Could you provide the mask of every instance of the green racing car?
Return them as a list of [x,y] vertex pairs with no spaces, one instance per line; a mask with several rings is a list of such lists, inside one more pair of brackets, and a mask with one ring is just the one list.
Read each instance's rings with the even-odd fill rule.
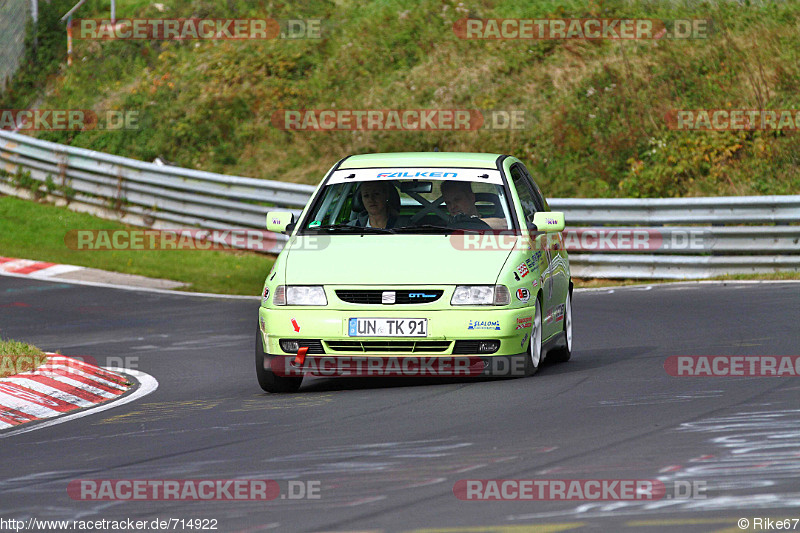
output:
[[266,280],[262,294],[255,351],[257,378],[262,389],[269,392],[295,392],[305,376],[422,376],[533,375],[545,359],[567,361],[572,351],[571,277],[568,257],[563,245],[564,214],[552,211],[522,161],[509,155],[435,152],[354,155],[338,161],[327,174],[296,221],[290,212],[269,212],[266,229],[290,235]]

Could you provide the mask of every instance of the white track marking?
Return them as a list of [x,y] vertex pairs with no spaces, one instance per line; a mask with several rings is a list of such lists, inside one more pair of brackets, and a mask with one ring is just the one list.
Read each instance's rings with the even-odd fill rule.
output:
[[[22,399],[14,395],[0,391],[0,403],[4,406],[37,418],[47,418],[57,416],[62,413],[55,409],[41,405],[32,401]],[[45,397],[37,398],[42,404],[48,401]]]
[[37,370],[37,374],[53,378],[63,383],[104,398],[111,399],[117,397],[118,395],[92,386],[83,381],[79,381],[68,377],[60,373],[57,373],[45,370]]

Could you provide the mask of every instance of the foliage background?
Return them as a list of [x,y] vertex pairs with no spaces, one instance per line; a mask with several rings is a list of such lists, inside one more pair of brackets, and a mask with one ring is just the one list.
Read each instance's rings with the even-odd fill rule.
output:
[[[146,160],[160,156],[181,166],[270,179],[316,184],[327,169],[342,156],[353,153],[430,150],[513,153],[527,162],[548,197],[660,197],[799,193],[800,144],[796,132],[690,132],[668,130],[664,116],[672,109],[726,108],[800,109],[800,2],[615,0],[587,2],[540,0],[525,7],[515,0],[473,0],[309,1],[181,0],[158,4],[138,0],[118,1],[117,17],[255,17],[323,19],[323,38],[258,41],[76,41],[74,67],[65,67],[65,29],[58,20],[75,2],[40,3],[39,47],[0,101],[0,108],[139,109],[143,128],[135,131],[41,132],[42,138]],[[713,19],[713,32],[707,39],[628,41],[483,41],[458,39],[452,24],[463,17]],[[440,132],[349,131],[345,132],[282,131],[269,123],[274,109],[484,109],[525,110],[536,118],[532,128],[515,131]],[[84,18],[108,18],[108,2],[89,0],[75,16]]]

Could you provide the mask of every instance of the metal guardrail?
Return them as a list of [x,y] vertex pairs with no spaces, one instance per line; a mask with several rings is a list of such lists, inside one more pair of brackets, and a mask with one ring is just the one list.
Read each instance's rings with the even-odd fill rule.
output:
[[548,202],[552,210],[569,212],[569,225],[585,226],[590,225],[653,225],[676,224],[747,224],[758,223],[767,224],[800,222],[800,196],[766,196],[740,197],[715,197],[652,199],[553,199]]
[[[299,214],[314,190],[313,186],[224,175],[145,162],[84,149],[71,147],[0,130],[0,168],[13,175],[19,168],[30,173],[30,177],[45,184],[49,177],[52,182],[50,194],[86,206],[94,206],[99,214],[107,216],[116,212],[118,219],[130,214],[137,215],[145,225],[164,228],[166,224],[195,226],[212,229],[255,228],[264,229],[267,210],[284,209]],[[1,192],[13,195],[14,181],[10,175],[0,180]],[[285,235],[278,235],[274,252],[279,251],[286,239]]]
[[[704,278],[728,274],[768,273],[785,270],[800,271],[800,196],[723,197],[668,199],[550,199],[550,208],[565,212],[569,228],[564,234],[573,273],[576,277],[637,278]],[[74,210],[89,210],[101,216],[155,228],[173,228],[186,225],[211,229],[264,228],[266,212],[277,208],[299,214],[314,190],[313,186],[224,175],[151,163],[58,144],[0,130],[0,168],[12,175],[0,178],[0,193],[24,195],[14,177],[19,168],[30,173],[31,178],[41,183],[41,195],[50,176],[50,196],[67,201]],[[276,235],[275,253],[282,248],[287,236]]]
[[634,227],[593,227],[577,228],[573,226],[565,230],[565,248],[571,252],[603,253],[608,254],[632,253],[667,254],[676,255],[684,254],[737,255],[757,256],[771,254],[800,254],[800,225],[794,226],[718,226],[708,227],[698,226]]
[[760,274],[784,271],[800,271],[800,255],[788,256],[670,256],[640,255],[570,254],[570,264],[573,276],[587,278],[646,279],[705,279],[723,275],[748,274]]

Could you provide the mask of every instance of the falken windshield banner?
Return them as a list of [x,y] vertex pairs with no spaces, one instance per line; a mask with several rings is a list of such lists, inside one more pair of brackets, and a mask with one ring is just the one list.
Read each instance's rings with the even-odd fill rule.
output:
[[328,181],[328,185],[351,182],[390,180],[445,180],[478,182],[502,185],[502,180],[499,171],[490,169],[438,167],[419,167],[415,168],[365,168],[336,170]]

